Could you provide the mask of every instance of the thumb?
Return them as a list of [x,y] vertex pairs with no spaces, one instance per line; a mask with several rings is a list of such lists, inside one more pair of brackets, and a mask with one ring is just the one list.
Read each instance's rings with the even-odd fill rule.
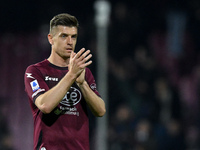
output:
[[74,51],[72,51],[70,57],[71,58],[73,58],[75,55]]

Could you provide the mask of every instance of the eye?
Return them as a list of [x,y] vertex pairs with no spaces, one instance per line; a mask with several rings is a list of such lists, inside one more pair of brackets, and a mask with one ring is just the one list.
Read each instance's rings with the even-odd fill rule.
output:
[[76,39],[77,37],[77,35],[72,35],[72,38]]
[[64,38],[67,36],[64,34],[62,34],[61,37]]

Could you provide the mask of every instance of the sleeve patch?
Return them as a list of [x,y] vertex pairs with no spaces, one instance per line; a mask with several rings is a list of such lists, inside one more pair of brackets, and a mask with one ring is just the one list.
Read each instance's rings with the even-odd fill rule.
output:
[[96,90],[96,84],[94,83],[93,82],[90,86],[90,87],[92,90]]
[[32,94],[32,98],[36,96],[37,94],[45,91],[45,89],[39,89],[34,93]]
[[31,87],[33,91],[33,92],[39,89],[40,89],[39,85],[37,80],[33,80],[35,81],[30,82]]

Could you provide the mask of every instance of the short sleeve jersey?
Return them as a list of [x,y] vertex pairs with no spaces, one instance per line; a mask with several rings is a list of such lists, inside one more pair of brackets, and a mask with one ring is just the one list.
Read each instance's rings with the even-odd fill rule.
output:
[[[25,86],[25,90],[28,96],[32,112],[34,121],[34,150],[89,150],[89,122],[86,103],[79,87],[74,83],[64,97],[57,107],[49,114],[45,114],[40,111],[35,104],[36,98],[56,85],[63,77],[68,71],[68,67],[59,67],[52,64],[47,60],[45,60],[34,65],[30,65],[26,70],[24,78]],[[99,96],[100,96],[96,88],[96,84],[93,76],[89,68],[86,68],[85,78],[88,84],[93,91]]]

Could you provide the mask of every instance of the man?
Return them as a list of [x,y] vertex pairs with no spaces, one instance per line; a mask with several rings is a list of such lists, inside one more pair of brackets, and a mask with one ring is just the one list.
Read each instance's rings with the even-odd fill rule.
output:
[[98,117],[102,117],[106,111],[104,102],[96,89],[96,84],[93,76],[91,72],[87,67],[92,63],[91,58],[90,50],[86,51],[83,47],[79,52],[75,53],[74,51],[77,40],[78,30],[78,22],[76,18],[68,14],[59,14],[50,21],[50,31],[48,35],[48,39],[51,46],[51,53],[48,59],[28,67],[25,73],[25,90],[27,93],[31,107],[34,120],[34,150],[89,150],[89,123],[87,111],[87,105],[88,105],[93,114]]

